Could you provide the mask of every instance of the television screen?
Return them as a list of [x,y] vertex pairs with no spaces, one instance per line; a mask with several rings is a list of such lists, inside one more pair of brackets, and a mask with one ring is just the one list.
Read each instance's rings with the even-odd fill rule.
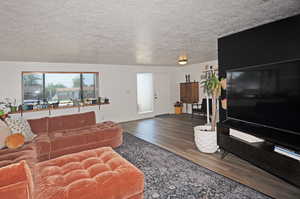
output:
[[249,67],[241,69],[236,69],[227,71],[227,101],[228,105],[227,114],[227,118],[272,128],[296,134],[300,134],[300,60],[294,61]]

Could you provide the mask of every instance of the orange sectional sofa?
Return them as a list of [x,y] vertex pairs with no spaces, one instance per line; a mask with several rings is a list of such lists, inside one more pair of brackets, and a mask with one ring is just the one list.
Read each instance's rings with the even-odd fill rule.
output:
[[104,146],[110,146],[114,148],[120,146],[122,143],[123,130],[118,124],[111,122],[96,123],[95,112],[89,112],[85,113],[53,117],[47,117],[38,119],[28,120],[32,130],[37,136],[34,140],[36,147],[39,162],[67,154]]
[[94,111],[86,113],[55,117],[47,117],[28,121],[33,131],[37,135],[32,142],[28,143],[17,149],[4,149],[0,150],[0,198],[33,199],[108,199],[143,199],[144,177],[143,173],[126,160],[116,153],[111,147],[116,147],[122,144],[122,138],[123,131],[120,126],[112,122],[96,123]]

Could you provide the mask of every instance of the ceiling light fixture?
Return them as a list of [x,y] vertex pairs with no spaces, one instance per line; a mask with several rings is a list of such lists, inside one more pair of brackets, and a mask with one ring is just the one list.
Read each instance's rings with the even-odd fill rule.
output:
[[179,56],[178,60],[178,64],[182,65],[186,65],[188,61],[188,59],[186,55],[181,55],[183,56]]

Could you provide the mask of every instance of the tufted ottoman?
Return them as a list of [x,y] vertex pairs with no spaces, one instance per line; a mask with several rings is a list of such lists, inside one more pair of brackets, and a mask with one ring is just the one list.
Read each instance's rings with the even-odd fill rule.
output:
[[103,147],[97,149],[85,151],[68,155],[62,156],[58,158],[39,163],[36,165],[35,188],[35,199],[139,199],[143,198],[144,180],[144,176],[142,172],[109,147]]

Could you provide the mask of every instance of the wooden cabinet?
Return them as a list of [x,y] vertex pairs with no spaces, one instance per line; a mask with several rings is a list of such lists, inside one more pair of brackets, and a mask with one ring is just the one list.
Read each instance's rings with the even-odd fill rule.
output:
[[199,83],[197,82],[189,82],[185,83],[180,83],[180,101],[184,103],[198,103],[199,101]]

